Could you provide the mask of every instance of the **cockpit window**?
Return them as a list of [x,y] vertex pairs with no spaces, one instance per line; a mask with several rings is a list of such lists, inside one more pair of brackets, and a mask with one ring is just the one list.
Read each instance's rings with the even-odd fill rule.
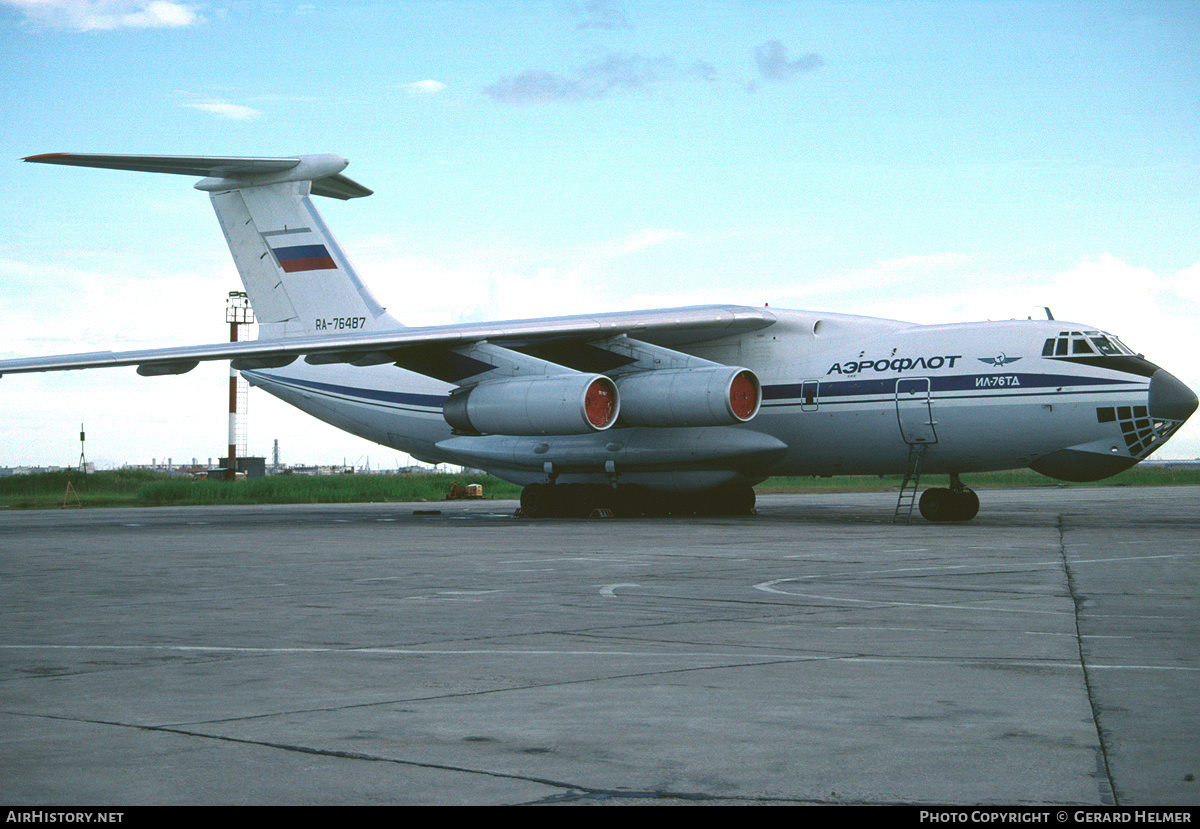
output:
[[1113,335],[1098,331],[1061,331],[1056,338],[1050,338],[1045,341],[1042,356],[1064,357],[1074,355],[1099,355],[1108,356],[1134,355],[1134,352]]
[[1121,353],[1134,356],[1135,352],[1118,339],[1110,335],[1111,342],[1118,348]]

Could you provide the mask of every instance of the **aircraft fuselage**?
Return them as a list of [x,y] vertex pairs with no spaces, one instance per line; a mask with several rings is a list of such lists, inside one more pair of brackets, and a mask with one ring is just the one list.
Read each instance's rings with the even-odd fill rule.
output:
[[[546,480],[549,473],[562,482],[601,483],[614,480],[665,489],[704,489],[732,481],[756,482],[772,475],[904,474],[913,446],[924,446],[924,473],[959,473],[1029,467],[1066,480],[1096,480],[1130,467],[1151,453],[1187,417],[1196,397],[1173,377],[1095,328],[1053,320],[988,322],[925,326],[881,319],[771,309],[778,321],[758,331],[694,344],[670,343],[672,349],[723,364],[745,366],[756,373],[762,383],[762,407],[750,422],[737,425],[663,429],[621,426],[585,435],[454,436],[440,410],[452,387],[393,367],[299,366],[279,370],[246,372],[251,382],[332,424],[427,461],[461,463],[521,484]],[[1160,391],[1152,408],[1152,383]]]

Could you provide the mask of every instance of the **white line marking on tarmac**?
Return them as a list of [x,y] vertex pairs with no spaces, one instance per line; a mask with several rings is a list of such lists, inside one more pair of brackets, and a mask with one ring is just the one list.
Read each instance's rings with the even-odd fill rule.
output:
[[1050,615],[1068,615],[1067,611],[1043,610],[1020,608],[982,607],[984,603],[1004,600],[999,598],[993,599],[982,599],[980,603],[967,605],[959,604],[904,602],[885,599],[858,599],[835,596],[791,592],[775,589],[774,585],[796,579],[778,579],[753,586],[765,592],[799,598],[813,599],[843,604],[847,603],[871,605],[877,607],[916,607],[921,608],[967,610],[975,612],[999,612]]
[[1194,553],[1185,553],[1122,557],[1118,558],[1089,559],[1073,560],[1069,561],[1071,565],[1080,564],[1103,563],[1130,561],[1138,561],[1168,558],[1197,557],[1200,553],[1192,552]]
[[637,588],[641,586],[634,583],[617,583],[604,586],[600,591],[600,594],[609,597],[615,597],[614,589],[627,587],[630,588]]
[[[1052,560],[1047,561],[1006,564],[977,563],[958,565],[907,567],[873,570],[827,572],[782,579],[761,583],[766,586],[788,581],[804,581],[821,579],[883,575],[918,572],[944,572],[954,570],[974,569],[983,573],[1012,572],[1048,567],[1060,567],[1063,562]],[[1072,566],[1086,564],[1132,561],[1147,561],[1156,559],[1196,557],[1200,553],[1185,553],[1089,559],[1075,559],[1068,561]],[[796,595],[758,585],[754,585],[757,589],[788,595]]]
[[[98,651],[141,651],[275,655],[302,654],[433,656],[491,655],[496,656],[577,656],[590,657],[604,656],[690,659],[699,658],[744,661],[774,661],[906,664],[961,665],[1056,668],[1075,670],[1081,667],[1078,662],[1067,660],[1020,660],[957,658],[940,659],[924,657],[844,656],[826,654],[660,651],[647,652],[579,650],[487,649],[450,649],[318,647],[265,648],[259,647],[164,645],[35,645],[0,645],[0,651],[61,650]],[[1200,666],[1122,665],[1088,663],[1087,667],[1097,669],[1200,672]]]
[[602,563],[614,561],[624,563],[625,559],[617,556],[597,557],[574,556],[572,557],[548,557],[529,559],[505,560],[498,562],[500,564],[541,564],[555,562],[600,562]]

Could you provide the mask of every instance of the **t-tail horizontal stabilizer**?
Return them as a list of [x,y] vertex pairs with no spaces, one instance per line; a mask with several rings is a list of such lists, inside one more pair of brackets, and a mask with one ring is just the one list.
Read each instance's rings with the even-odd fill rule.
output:
[[194,187],[208,193],[258,322],[260,340],[320,334],[336,331],[375,330],[400,326],[368,291],[308,197],[312,194],[348,199],[370,195],[372,191],[342,175],[348,159],[330,154],[279,158],[113,155],[52,153],[25,158],[29,162],[196,176],[203,177]]
[[311,194],[343,199],[370,196],[373,191],[340,174],[349,161],[341,156],[329,154],[282,158],[191,156],[77,154],[63,153],[49,153],[23,158],[27,162],[196,176],[205,178],[195,188],[207,191],[213,191],[294,181],[312,181]]

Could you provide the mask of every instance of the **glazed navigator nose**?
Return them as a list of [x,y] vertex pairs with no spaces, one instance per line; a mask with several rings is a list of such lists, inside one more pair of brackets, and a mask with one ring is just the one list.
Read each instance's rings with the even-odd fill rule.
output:
[[1148,407],[1150,417],[1155,420],[1186,421],[1198,407],[1198,396],[1178,379],[1165,370],[1159,369],[1151,376]]

